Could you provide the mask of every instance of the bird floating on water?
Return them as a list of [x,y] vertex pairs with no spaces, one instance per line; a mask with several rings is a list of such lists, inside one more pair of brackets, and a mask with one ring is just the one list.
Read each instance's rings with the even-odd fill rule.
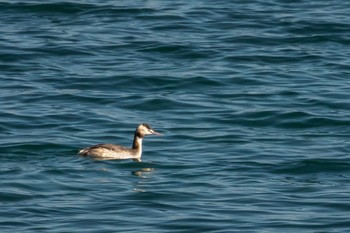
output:
[[132,148],[129,148],[118,145],[110,144],[99,144],[89,147],[80,150],[78,154],[84,156],[89,156],[98,159],[108,160],[117,159],[131,159],[137,162],[141,162],[142,148],[142,142],[143,138],[147,135],[163,135],[153,130],[147,123],[141,123],[136,129],[134,134],[134,138]]

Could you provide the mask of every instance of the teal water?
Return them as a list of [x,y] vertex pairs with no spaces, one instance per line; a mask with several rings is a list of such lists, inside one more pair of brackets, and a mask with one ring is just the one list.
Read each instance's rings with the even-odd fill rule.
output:
[[[349,16],[350,4],[346,1],[192,1],[88,1],[52,1],[0,1],[0,225],[0,232],[174,232],[350,232],[350,190],[350,107],[350,29]],[[165,136],[145,138],[143,162],[123,161],[97,161],[76,156],[80,148],[99,143],[131,145],[134,128],[141,122],[146,122]]]

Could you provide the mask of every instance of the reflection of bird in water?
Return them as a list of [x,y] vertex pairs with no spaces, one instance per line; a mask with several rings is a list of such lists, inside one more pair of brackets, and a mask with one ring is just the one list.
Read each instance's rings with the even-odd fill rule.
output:
[[144,181],[145,179],[149,179],[153,174],[154,168],[143,168],[139,170],[137,170],[132,172],[133,175],[138,177],[139,179],[140,180],[136,183],[135,184],[135,188],[133,188],[133,191],[136,192],[147,192],[147,185]]
[[78,154],[84,156],[89,156],[94,158],[107,160],[114,159],[132,159],[135,161],[140,162],[142,153],[142,139],[147,135],[161,135],[161,134],[153,130],[148,124],[142,123],[137,128],[135,132],[134,137],[132,148],[127,148],[119,145],[109,144],[100,144],[96,145],[80,150]]
[[149,173],[154,171],[154,168],[142,168],[142,169],[135,171],[132,172],[132,174],[140,177],[145,177],[143,176],[145,173]]

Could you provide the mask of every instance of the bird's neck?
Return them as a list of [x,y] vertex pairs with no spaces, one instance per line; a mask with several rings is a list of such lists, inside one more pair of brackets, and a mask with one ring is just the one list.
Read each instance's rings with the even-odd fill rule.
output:
[[141,158],[142,150],[142,139],[144,138],[139,137],[136,135],[135,134],[133,142],[132,149],[135,150],[136,154],[135,152],[135,156],[136,160],[137,158],[139,159]]

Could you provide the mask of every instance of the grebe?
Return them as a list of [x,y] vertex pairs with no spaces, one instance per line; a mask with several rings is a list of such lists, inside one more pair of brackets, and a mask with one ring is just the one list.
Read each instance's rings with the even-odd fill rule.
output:
[[112,159],[131,159],[137,162],[141,162],[142,148],[142,139],[147,135],[162,135],[154,130],[147,124],[143,123],[137,127],[135,132],[134,137],[132,148],[127,148],[119,145],[109,144],[100,144],[96,145],[80,150],[78,154],[84,156],[90,156],[99,159],[111,160]]

